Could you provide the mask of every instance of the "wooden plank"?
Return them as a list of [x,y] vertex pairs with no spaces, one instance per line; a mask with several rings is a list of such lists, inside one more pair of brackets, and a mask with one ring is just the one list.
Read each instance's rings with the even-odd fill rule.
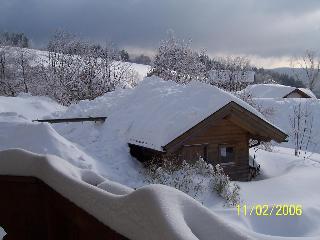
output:
[[80,117],[78,118],[73,118],[55,119],[50,119],[32,120],[32,122],[40,122],[57,123],[75,122],[84,122],[88,121],[101,122],[106,122],[104,121],[108,118],[106,117],[90,117],[84,118]]

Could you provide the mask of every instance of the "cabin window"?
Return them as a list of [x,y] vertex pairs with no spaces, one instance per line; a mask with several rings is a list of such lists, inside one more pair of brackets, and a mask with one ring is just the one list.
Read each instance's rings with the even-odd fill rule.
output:
[[222,164],[231,163],[235,161],[235,147],[232,145],[219,145],[219,157],[220,161]]

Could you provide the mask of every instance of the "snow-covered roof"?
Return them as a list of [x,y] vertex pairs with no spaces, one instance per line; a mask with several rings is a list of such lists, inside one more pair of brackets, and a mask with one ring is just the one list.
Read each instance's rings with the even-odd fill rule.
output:
[[131,105],[128,110],[131,114],[129,117],[132,121],[129,131],[129,143],[161,151],[163,151],[162,147],[166,145],[179,136],[229,103],[234,102],[266,121],[266,119],[256,110],[248,104],[233,95],[218,88],[210,85],[198,82],[193,82],[186,85],[179,85],[172,81],[164,81],[156,77],[147,78],[138,85],[129,97]]
[[211,240],[213,235],[218,239],[243,240],[248,239],[252,239],[248,233],[241,232],[230,224],[222,219],[195,200],[183,193],[173,188],[161,185],[151,185],[134,190],[130,188],[106,179],[90,170],[77,168],[66,161],[55,156],[46,155],[38,155],[18,149],[10,149],[12,150],[0,151],[0,175],[23,176],[32,176],[41,180],[56,191],[109,227],[124,236],[130,239],[149,240],[149,239],[160,240],[164,239],[171,240]]
[[298,88],[298,89],[310,97],[313,98],[317,99],[316,95],[309,89],[307,88]]
[[213,70],[209,73],[211,81],[219,82],[223,82],[228,81],[231,76],[234,81],[235,81],[251,83],[254,82],[255,74],[255,72],[253,71],[238,71],[220,70]]
[[311,90],[304,88],[299,88],[277,84],[255,84],[247,86],[243,91],[246,93],[248,93],[254,98],[282,98],[286,96],[297,89],[301,91],[307,95],[312,98],[316,98],[316,97],[312,92]]

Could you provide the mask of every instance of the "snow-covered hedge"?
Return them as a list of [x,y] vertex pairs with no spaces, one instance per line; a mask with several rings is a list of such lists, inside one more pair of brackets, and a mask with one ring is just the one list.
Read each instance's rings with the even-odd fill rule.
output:
[[200,201],[203,193],[210,190],[217,193],[225,200],[227,205],[234,206],[240,202],[240,197],[239,193],[240,187],[236,184],[230,181],[229,177],[224,173],[223,169],[220,165],[212,166],[201,158],[192,164],[183,161],[181,165],[176,164],[176,159],[163,159],[161,166],[159,165],[157,160],[153,160],[147,163],[144,173],[146,177],[146,182],[150,184],[161,184],[173,187],[183,192]]

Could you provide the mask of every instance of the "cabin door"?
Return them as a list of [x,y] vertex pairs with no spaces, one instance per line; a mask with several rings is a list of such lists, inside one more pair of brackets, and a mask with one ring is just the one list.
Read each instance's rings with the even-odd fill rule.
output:
[[198,144],[196,145],[187,145],[183,146],[182,150],[181,159],[186,161],[189,163],[193,163],[197,161],[200,157],[204,159],[208,158],[207,157],[207,146],[206,144],[202,145],[203,144]]

